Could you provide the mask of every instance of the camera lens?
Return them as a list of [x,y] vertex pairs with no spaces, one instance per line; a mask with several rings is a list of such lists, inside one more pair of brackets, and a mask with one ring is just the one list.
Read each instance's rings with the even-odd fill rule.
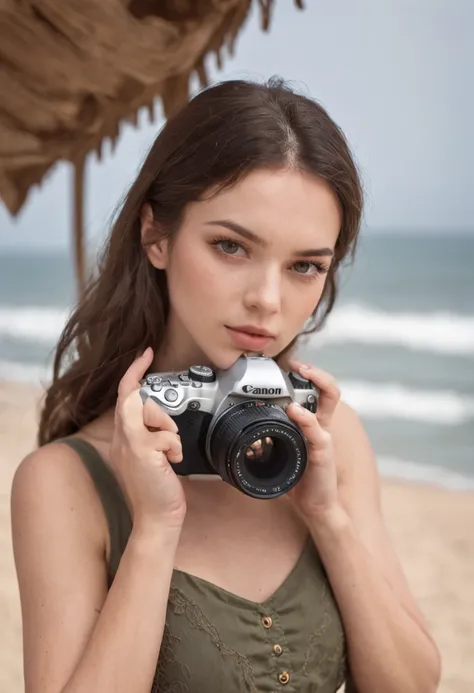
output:
[[208,449],[211,465],[221,477],[248,495],[259,498],[274,498],[290,490],[301,477],[306,466],[306,445],[303,437],[299,430],[278,406],[258,401],[248,401],[231,407],[221,415],[210,433]]
[[263,439],[259,439],[253,442],[245,451],[245,455],[248,462],[253,461],[257,464],[265,464],[270,460],[274,442],[272,438],[267,436]]
[[245,460],[246,466],[250,474],[258,479],[269,479],[280,474],[285,468],[288,463],[286,456],[287,450],[280,439],[267,436],[263,439],[259,439],[246,448],[245,453]]

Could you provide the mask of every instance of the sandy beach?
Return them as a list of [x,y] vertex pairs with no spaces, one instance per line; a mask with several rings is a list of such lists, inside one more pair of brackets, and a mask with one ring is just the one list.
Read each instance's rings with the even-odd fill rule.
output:
[[[440,691],[444,693],[473,693],[474,686],[474,494],[449,492],[438,488],[383,480],[383,503],[386,520],[395,545],[417,600],[429,621],[443,657],[443,676]],[[20,609],[11,546],[9,497],[12,478],[16,467],[23,457],[34,447],[36,430],[36,411],[38,391],[27,385],[0,383],[0,617],[2,624],[0,647],[0,690],[6,693],[18,693],[23,692]]]

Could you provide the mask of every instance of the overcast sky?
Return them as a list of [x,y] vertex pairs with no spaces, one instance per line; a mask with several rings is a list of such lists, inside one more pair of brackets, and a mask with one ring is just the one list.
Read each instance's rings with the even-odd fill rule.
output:
[[[366,218],[368,227],[375,230],[474,231],[474,0],[306,0],[307,10],[299,12],[290,0],[278,0],[270,34],[261,33],[255,12],[239,39],[234,59],[226,59],[224,71],[210,70],[212,78],[252,77],[262,79],[278,73],[320,101],[345,131],[362,170],[368,199]],[[60,164],[50,173],[41,190],[33,192],[18,218],[13,221],[0,202],[0,248],[68,248],[71,231],[71,173],[69,165]],[[142,117],[138,129],[125,126],[113,156],[107,146],[103,163],[98,164],[94,155],[88,158],[86,222],[88,238],[92,242],[102,237],[110,214],[131,182],[161,123],[150,124]]]

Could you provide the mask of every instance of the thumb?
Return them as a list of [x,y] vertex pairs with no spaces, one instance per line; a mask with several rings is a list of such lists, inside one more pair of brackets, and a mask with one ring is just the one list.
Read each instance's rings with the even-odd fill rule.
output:
[[150,429],[168,430],[173,433],[178,433],[178,427],[174,420],[159,406],[159,404],[150,397],[148,397],[143,405],[143,422],[146,427]]

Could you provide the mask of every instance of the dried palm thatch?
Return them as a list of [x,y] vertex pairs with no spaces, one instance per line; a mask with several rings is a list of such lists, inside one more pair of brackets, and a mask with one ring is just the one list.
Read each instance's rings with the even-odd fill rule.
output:
[[[21,209],[32,186],[39,184],[50,168],[59,160],[71,161],[75,169],[75,201],[74,224],[78,279],[82,282],[84,275],[84,263],[82,229],[84,159],[92,149],[100,154],[104,140],[116,141],[121,121],[136,123],[137,111],[145,106],[153,119],[156,96],[161,97],[165,116],[169,116],[188,99],[190,77],[196,72],[203,86],[207,83],[205,57],[214,52],[220,67],[222,49],[227,48],[232,53],[236,37],[252,7],[252,0],[0,0],[0,195],[8,210],[14,215]],[[261,9],[262,28],[267,31],[275,0],[255,0]],[[302,0],[294,0],[297,6],[302,9]]]

